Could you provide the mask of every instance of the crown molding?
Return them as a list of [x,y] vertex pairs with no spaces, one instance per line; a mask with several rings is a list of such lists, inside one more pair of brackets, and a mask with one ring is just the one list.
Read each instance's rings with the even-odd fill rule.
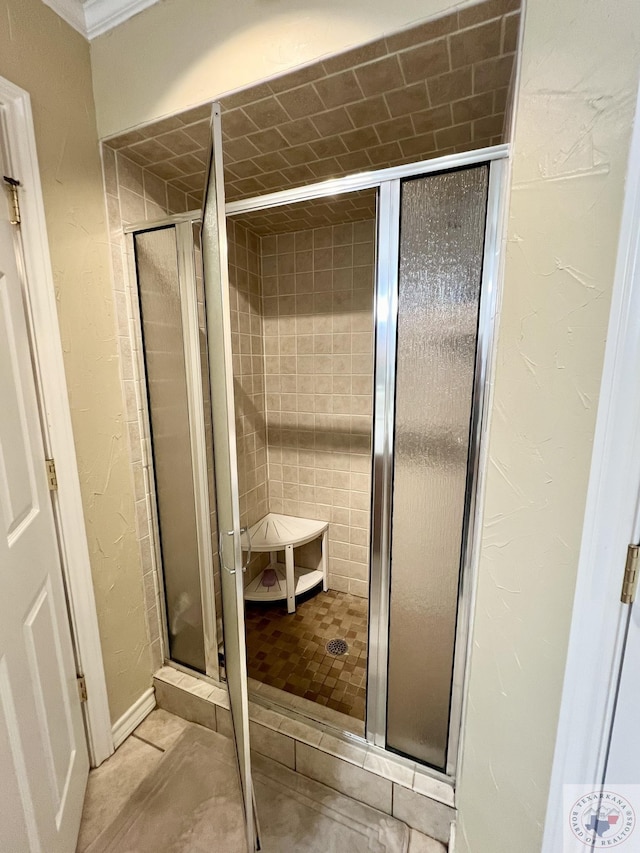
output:
[[106,32],[157,2],[157,0],[85,0],[84,7],[87,38],[92,39]]
[[63,19],[86,38],[92,39],[106,32],[157,2],[157,0],[83,0],[42,0],[45,4],[51,8]]

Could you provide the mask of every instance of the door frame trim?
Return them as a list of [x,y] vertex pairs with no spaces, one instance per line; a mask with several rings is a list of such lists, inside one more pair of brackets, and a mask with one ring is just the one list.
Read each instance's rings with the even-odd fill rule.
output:
[[43,413],[43,439],[47,456],[55,459],[60,489],[53,494],[53,509],[58,535],[62,568],[67,594],[69,617],[78,673],[86,678],[88,699],[82,704],[91,766],[97,766],[114,752],[114,747],[90,562],[68,396],[38,161],[30,93],[0,76],[0,105],[7,115],[6,130],[7,156],[12,173],[21,183],[20,201],[22,216],[21,231],[30,319],[34,333],[35,378]]
[[[542,853],[553,853],[562,847],[564,821],[563,784],[589,784],[596,788],[603,782],[615,708],[616,689],[623,657],[625,629],[631,608],[619,602],[628,543],[639,541],[638,509],[640,478],[640,397],[637,390],[637,378],[640,371],[640,325],[635,320],[640,314],[640,94],[639,90],[629,155],[607,337],[572,616],[567,659],[547,809]],[[601,678],[584,678],[585,661],[589,661],[590,672],[603,674]]]

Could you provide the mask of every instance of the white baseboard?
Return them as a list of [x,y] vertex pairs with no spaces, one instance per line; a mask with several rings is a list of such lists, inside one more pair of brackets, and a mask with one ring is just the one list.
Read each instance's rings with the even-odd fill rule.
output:
[[114,748],[117,748],[151,712],[156,707],[155,692],[153,687],[149,687],[116,722],[112,728],[112,733],[114,744]]
[[454,820],[451,824],[450,836],[448,848],[448,853],[455,853],[456,849],[456,824]]

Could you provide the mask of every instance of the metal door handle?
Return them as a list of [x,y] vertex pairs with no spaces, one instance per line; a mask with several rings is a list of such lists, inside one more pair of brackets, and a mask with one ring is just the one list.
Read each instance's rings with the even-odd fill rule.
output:
[[223,531],[219,531],[218,542],[219,540],[219,556],[221,567],[225,569],[229,574],[236,574],[236,568],[230,568],[224,563],[223,548],[223,535],[233,536],[234,532],[233,530],[226,532],[226,535]]
[[[234,536],[234,531],[232,530],[225,533],[220,530],[218,539],[219,543],[219,555],[221,566],[231,574],[236,574],[236,568],[230,568],[225,564],[223,554],[223,535]],[[242,545],[242,537],[245,533],[248,546],[246,549],[241,549],[246,550],[247,554],[246,562],[241,567],[241,571],[245,573],[251,559],[252,550],[251,549],[251,542],[248,527],[242,527],[239,531],[241,539],[241,547]]]
[[247,543],[248,543],[246,562],[242,566],[242,571],[245,573],[251,559],[252,550],[251,549],[251,541],[248,527],[242,527],[240,528],[241,544],[242,547],[242,535],[246,534]]

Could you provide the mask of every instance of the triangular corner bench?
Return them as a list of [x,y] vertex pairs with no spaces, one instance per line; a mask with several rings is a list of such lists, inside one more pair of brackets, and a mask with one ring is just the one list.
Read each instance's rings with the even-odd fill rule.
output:
[[[275,513],[269,513],[248,530],[252,553],[269,552],[271,556],[270,565],[244,587],[245,600],[265,602],[287,599],[287,613],[294,613],[296,608],[295,598],[322,583],[325,593],[328,587],[328,522],[284,515]],[[312,569],[296,566],[294,559],[294,548],[308,543],[320,537],[320,559],[316,569]],[[278,551],[285,551],[285,564],[278,563]]]

